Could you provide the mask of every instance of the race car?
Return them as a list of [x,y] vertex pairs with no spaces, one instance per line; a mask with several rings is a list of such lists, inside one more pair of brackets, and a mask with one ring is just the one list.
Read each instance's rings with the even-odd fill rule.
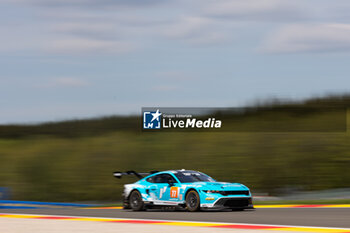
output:
[[166,207],[174,207],[185,208],[191,212],[197,211],[201,209],[230,209],[235,210],[253,209],[252,198],[251,192],[245,185],[238,183],[217,182],[212,178],[202,172],[182,169],[183,170],[172,170],[159,172],[155,171],[147,173],[138,173],[134,171],[120,172],[114,172],[115,178],[120,178],[125,175],[135,175],[139,180],[134,183],[124,185],[123,198],[124,200],[123,205],[124,209],[131,209],[135,211],[139,211],[153,208]]

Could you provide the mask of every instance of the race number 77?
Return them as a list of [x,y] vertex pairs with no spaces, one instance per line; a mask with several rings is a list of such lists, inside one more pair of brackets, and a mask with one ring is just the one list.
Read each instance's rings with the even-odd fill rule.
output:
[[178,187],[171,187],[170,192],[170,198],[178,198]]

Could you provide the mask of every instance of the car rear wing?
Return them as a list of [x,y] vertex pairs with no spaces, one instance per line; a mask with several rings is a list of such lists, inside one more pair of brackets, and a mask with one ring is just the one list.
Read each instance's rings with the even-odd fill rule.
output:
[[119,171],[114,172],[113,175],[114,177],[119,179],[123,177],[121,176],[130,175],[134,175],[138,178],[141,179],[145,176],[143,175],[149,175],[155,173],[159,172],[158,171],[142,172],[137,172],[132,170],[132,171],[121,172]]

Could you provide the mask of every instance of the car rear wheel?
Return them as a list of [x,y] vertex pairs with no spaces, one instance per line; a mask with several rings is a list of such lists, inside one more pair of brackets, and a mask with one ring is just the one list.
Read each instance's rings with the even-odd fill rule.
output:
[[193,212],[198,211],[200,208],[200,200],[199,196],[197,192],[193,190],[190,190],[186,196],[186,207],[188,211]]
[[131,209],[134,211],[139,211],[144,210],[144,203],[141,196],[140,192],[136,190],[134,190],[130,195],[129,201]]

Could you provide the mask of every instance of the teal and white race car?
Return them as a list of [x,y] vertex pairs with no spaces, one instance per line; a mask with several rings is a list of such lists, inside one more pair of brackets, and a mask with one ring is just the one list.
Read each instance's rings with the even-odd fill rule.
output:
[[[193,212],[202,209],[234,209],[241,210],[253,208],[251,192],[244,184],[237,183],[217,182],[212,178],[205,174],[197,171],[187,170],[181,170],[172,170],[159,172],[155,171],[148,173],[138,173],[134,171],[122,172],[114,172],[115,178],[120,178],[124,175],[135,175],[139,180],[134,183],[124,185],[124,190],[123,194],[124,202],[123,208],[138,211],[160,207],[178,207],[185,208],[189,211]],[[142,175],[148,175],[145,177]]]

